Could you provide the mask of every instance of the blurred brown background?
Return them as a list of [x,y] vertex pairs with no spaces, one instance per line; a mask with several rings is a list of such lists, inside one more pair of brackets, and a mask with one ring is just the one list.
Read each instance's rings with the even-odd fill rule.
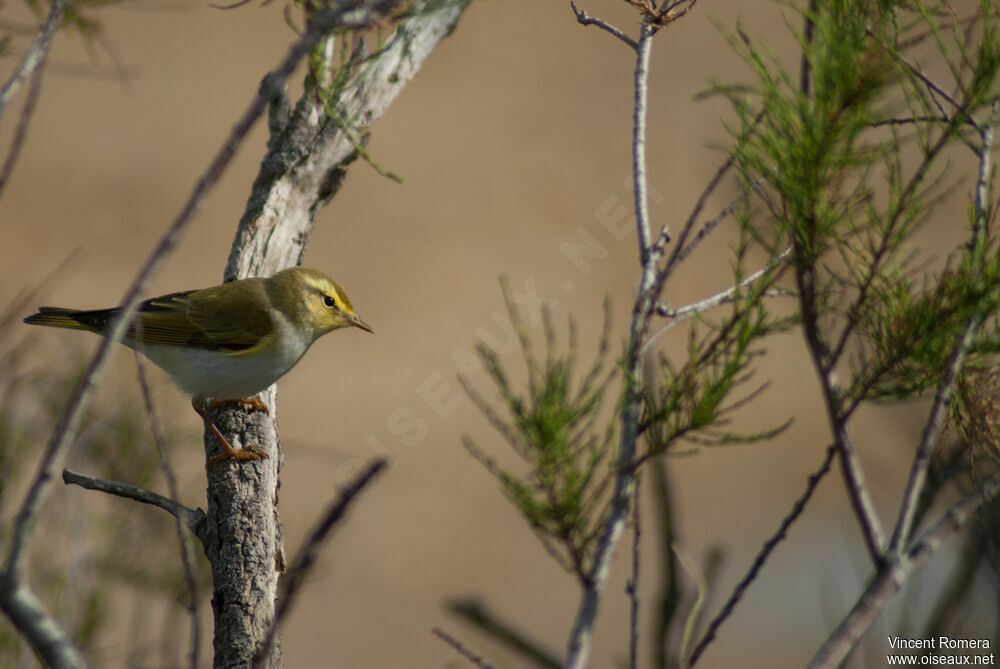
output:
[[[369,149],[378,163],[406,179],[398,186],[357,162],[336,200],[322,213],[304,264],[325,270],[345,285],[359,313],[378,333],[340,332],[322,340],[280,385],[280,422],[286,458],[280,497],[288,551],[292,552],[344,477],[376,453],[392,456],[392,468],[364,497],[324,553],[308,591],[282,631],[288,667],[460,667],[465,663],[429,632],[436,625],[448,630],[500,667],[525,666],[445,612],[446,598],[478,595],[499,615],[561,654],[577,602],[575,583],[554,565],[489,476],[461,447],[460,434],[469,433],[490,453],[504,454],[504,446],[458,389],[456,361],[482,336],[501,337],[498,274],[508,274],[516,293],[534,292],[551,300],[560,326],[572,312],[581,324],[583,351],[594,350],[605,293],[613,296],[617,342],[622,337],[638,275],[634,228],[617,207],[630,208],[631,53],[605,33],[577,25],[566,1],[479,0],[376,127]],[[0,305],[35,285],[76,248],[83,253],[42,296],[45,304],[93,308],[114,305],[254,91],[293,38],[279,3],[222,11],[192,2],[137,2],[101,11],[104,48],[90,57],[77,37],[58,37],[27,146],[0,204]],[[828,439],[812,370],[797,333],[776,339],[761,374],[773,387],[754,404],[747,427],[766,428],[794,415],[795,423],[778,442],[703,451],[670,462],[682,546],[698,565],[712,545],[726,550],[720,590],[726,594],[817,467]],[[869,573],[839,479],[832,475],[703,659],[702,667],[789,667],[803,664],[853,601]],[[732,28],[739,14],[779,50],[791,44],[776,3],[701,2],[686,19],[657,37],[651,75],[649,160],[654,222],[680,224],[721,159],[723,102],[693,102],[710,77],[746,80],[746,73],[710,20],[713,15]],[[263,148],[264,131],[259,127],[151,287],[152,294],[217,284]],[[857,426],[874,492],[888,514],[919,426],[906,408],[864,413]],[[728,286],[731,225],[700,250],[665,293],[678,306]],[[175,452],[186,504],[204,505],[199,421],[167,379],[155,372],[157,401],[186,429],[187,445]],[[620,561],[601,612],[593,667],[610,667],[627,652],[625,560]],[[596,238],[608,254],[582,268],[569,261],[560,245],[579,241],[581,229]],[[69,359],[63,348],[94,346],[84,335],[53,331],[40,334],[56,365]],[[634,32],[635,19],[612,0],[586,0],[581,6]],[[641,595],[646,614],[657,586],[650,529]],[[122,353],[114,392],[135,394],[131,355]],[[82,505],[95,504],[94,492],[59,491]],[[731,183],[706,209],[712,215],[735,192]],[[15,117],[10,111],[0,128],[0,142],[7,146]],[[628,234],[619,240],[601,221],[609,216]],[[875,658],[884,653],[878,625],[871,636]],[[930,593],[939,560],[928,568]],[[162,559],[178,559],[171,543]],[[896,610],[878,624],[894,625]],[[682,351],[680,336],[667,348]]]

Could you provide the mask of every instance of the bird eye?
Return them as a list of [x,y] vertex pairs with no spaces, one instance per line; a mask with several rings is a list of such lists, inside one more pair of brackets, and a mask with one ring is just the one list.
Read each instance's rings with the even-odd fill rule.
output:
[[333,297],[328,295],[324,295],[324,298],[323,298],[325,306],[329,307],[333,307],[336,305],[335,301]]

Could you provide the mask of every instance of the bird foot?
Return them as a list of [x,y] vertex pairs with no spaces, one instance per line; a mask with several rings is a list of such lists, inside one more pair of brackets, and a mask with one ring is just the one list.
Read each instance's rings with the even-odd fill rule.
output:
[[238,450],[231,446],[211,424],[210,426],[223,446],[224,452],[209,458],[207,465],[210,466],[228,459],[232,459],[238,461],[255,461],[268,458],[269,454],[261,450],[257,450],[257,444],[249,445],[242,449]]
[[[239,461],[248,461],[261,460],[269,457],[269,454],[261,450],[257,450],[257,444],[248,445],[239,450],[234,448],[209,418],[196,401],[192,401],[192,406],[218,440],[223,448],[223,452],[209,458],[207,465],[210,466],[228,459]],[[270,413],[264,403],[254,398],[243,398],[241,399],[216,401],[211,404],[211,408],[234,404],[239,404],[249,409],[262,410],[266,413]]]
[[214,410],[223,407],[236,405],[244,408],[248,410],[260,410],[269,416],[269,409],[264,402],[254,397],[243,398],[216,400],[210,403],[210,408]]

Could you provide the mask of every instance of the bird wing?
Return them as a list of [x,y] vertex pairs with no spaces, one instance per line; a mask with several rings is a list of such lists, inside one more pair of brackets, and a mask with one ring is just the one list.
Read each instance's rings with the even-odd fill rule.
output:
[[242,281],[237,284],[228,284],[206,289],[174,293],[147,300],[140,305],[137,321],[139,326],[130,329],[129,335],[141,343],[175,345],[234,353],[240,353],[264,344],[274,327],[266,306],[269,302],[263,294],[263,287],[253,282]]

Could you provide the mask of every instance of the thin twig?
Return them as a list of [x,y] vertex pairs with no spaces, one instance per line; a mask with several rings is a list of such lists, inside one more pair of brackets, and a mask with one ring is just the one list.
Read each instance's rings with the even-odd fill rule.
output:
[[[632,146],[634,203],[640,255],[640,266],[644,268],[649,265],[653,251],[649,215],[646,168],[646,132],[648,97],[648,75],[652,44],[652,29],[643,26],[642,35],[636,49],[636,63],[634,73],[634,97]],[[669,239],[669,234],[665,226],[661,233]],[[659,263],[657,257],[654,263]]]
[[[737,286],[733,286],[707,298],[676,308],[665,302],[658,302],[655,307],[655,314],[670,319],[672,324],[665,329],[669,329],[674,325],[689,319],[713,308],[734,302]],[[787,297],[795,294],[785,289],[774,288],[765,290],[761,294],[766,297]],[[746,286],[741,280],[740,286]]]
[[330,505],[319,523],[306,540],[299,552],[293,560],[282,582],[284,590],[275,607],[275,615],[270,627],[254,654],[252,666],[257,666],[268,657],[276,637],[279,626],[291,608],[306,577],[316,562],[320,549],[361,491],[389,464],[387,458],[379,458],[369,463],[354,479],[341,489],[337,500]]
[[[731,156],[720,167],[702,192],[679,234],[673,250],[662,269],[658,273],[650,292],[655,299],[661,294],[664,286],[674,271],[700,244],[720,224],[735,212],[738,207],[754,192],[759,189],[764,182],[763,176],[757,179],[736,198],[712,219],[704,223],[691,241],[687,241],[708,198],[721,183],[724,176],[735,165]],[[665,226],[653,247],[653,255],[659,259],[663,246],[669,239]],[[759,114],[753,123],[757,123],[763,114]]]
[[[187,607],[191,621],[191,636],[190,663],[191,669],[198,669],[200,650],[200,636],[201,628],[198,604],[199,596],[195,574],[194,555],[189,536],[180,517],[175,515],[182,565],[189,596]],[[138,378],[146,411],[149,417],[151,431],[171,499],[179,503],[179,495],[176,475],[169,461],[169,456],[162,430],[153,405],[152,398],[145,371],[145,365],[139,352],[135,351]]]
[[835,373],[831,370],[821,375],[821,384],[825,403],[834,433],[835,440],[841,455],[840,460],[848,495],[860,526],[870,558],[876,563],[881,562],[886,544],[885,535],[875,504],[865,480],[863,468],[847,423],[847,418],[841,412],[842,400]]
[[28,91],[10,147],[8,154],[0,171],[0,193],[1,195],[13,171],[27,135],[27,131],[41,92],[41,84],[44,72],[44,62],[48,52],[45,52],[42,56],[41,60],[33,75]]
[[[679,262],[678,255],[685,246],[687,239],[694,227],[709,198],[722,182],[725,176],[734,165],[734,159],[730,156],[721,164],[700,194],[680,231],[671,256],[667,263],[667,269]],[[664,226],[654,244],[654,250],[663,249],[668,242],[669,234]]]
[[[672,253],[658,279],[654,290],[657,296],[674,269],[707,235],[716,226],[733,212],[739,204],[763,183],[763,177],[758,178],[755,182],[710,222],[705,225],[692,242],[688,245],[687,240],[695,226],[709,198],[719,186],[726,175],[735,164],[734,158],[731,154],[719,167],[716,172],[703,189],[680,231]],[[654,253],[660,253],[669,239],[669,233],[664,225],[654,245]],[[749,129],[752,131],[765,115],[762,109],[753,120]]]
[[811,356],[819,376],[830,423],[836,439],[840,445],[842,470],[852,506],[861,528],[870,557],[877,564],[882,561],[885,544],[884,535],[871,495],[864,481],[863,471],[847,426],[849,415],[843,405],[844,397],[840,391],[835,368],[843,353],[853,331],[859,323],[864,306],[870,298],[870,291],[889,253],[896,226],[904,215],[905,205],[928,173],[932,160],[945,146],[952,130],[959,122],[956,117],[935,143],[924,151],[924,155],[912,178],[896,197],[881,241],[867,264],[867,273],[847,311],[847,320],[832,349],[821,330],[818,312],[814,303],[816,287],[813,267],[806,267],[797,272],[803,327]]
[[916,451],[895,527],[888,549],[890,555],[897,554],[903,550],[914,525],[920,498],[923,492],[932,453],[938,441],[950,408],[950,400],[954,390],[954,384],[964,364],[966,356],[973,341],[976,328],[979,322],[979,318],[969,318],[963,337],[955,348],[945,377],[941,383],[921,435],[921,440]]
[[482,634],[523,656],[534,665],[543,669],[559,669],[563,663],[550,651],[511,624],[504,621],[479,600],[474,598],[464,598],[459,600],[451,600],[446,603],[447,610],[473,626]]
[[[819,263],[803,240],[796,237],[792,245],[794,257],[795,276],[803,333],[809,355],[817,375],[829,424],[840,455],[841,470],[852,508],[859,524],[870,558],[877,564],[881,562],[886,544],[884,531],[870,491],[866,483],[863,468],[851,435],[848,416],[844,413],[844,395],[840,387],[836,367],[836,358],[831,352],[827,332],[821,322],[821,289],[818,284]],[[812,222],[805,222],[807,226],[813,226]]]
[[637,665],[639,614],[639,599],[638,595],[640,566],[641,521],[639,504],[641,483],[641,478],[637,477],[633,497],[632,517],[633,533],[631,564],[631,577],[625,588],[630,602],[629,619],[629,669],[637,669]]
[[638,51],[638,43],[619,29],[596,17],[591,16],[584,10],[578,9],[574,2],[571,1],[571,6],[579,24],[586,26],[591,25],[597,26],[622,41],[634,50]]
[[669,268],[683,262],[700,243],[720,224],[734,214],[747,198],[761,187],[765,181],[764,177],[759,177],[748,186],[743,192],[713,218],[705,222],[690,242],[686,244],[678,243],[677,249],[670,259]]
[[[815,19],[818,9],[817,4],[817,0],[810,0],[808,8],[804,12],[804,27],[803,42],[806,47],[811,46],[814,40],[815,26]],[[812,69],[807,48],[802,49],[800,68],[800,81],[799,85],[801,93],[808,98],[811,92]]]
[[[675,309],[664,303],[658,302],[655,308],[656,314],[670,319],[663,327],[650,336],[642,348],[647,349],[663,334],[681,323],[710,309],[732,302],[738,291],[754,283],[767,273],[773,270],[782,263],[791,251],[790,247],[783,251],[766,265],[745,277],[738,283],[716,294],[690,304]],[[765,294],[771,296],[779,296],[785,294],[779,290]]]
[[[876,513],[868,491],[863,482],[860,464],[846,429],[846,415],[842,408],[833,367],[843,351],[850,333],[855,325],[880,262],[888,248],[891,233],[887,232],[873,262],[869,268],[869,273],[849,311],[850,317],[833,352],[827,351],[824,356],[812,340],[809,346],[821,376],[825,399],[834,429],[843,451],[842,463],[851,500],[864,533],[869,552],[877,565],[883,560],[882,549],[884,545]],[[922,488],[927,463],[915,462],[908,485],[914,485],[916,490],[908,487],[892,539],[894,550],[901,550],[906,538],[901,533],[910,531],[914,499]],[[927,448],[931,448],[940,429],[943,407],[936,403],[925,433]],[[934,148],[926,152],[923,163],[917,171],[919,175],[925,173],[929,165],[929,158],[944,146],[949,133],[945,131],[938,140]],[[816,327],[815,319],[803,308],[803,320],[808,340],[816,339],[817,333],[809,331]],[[980,227],[985,232],[985,222],[977,219],[972,244],[977,243]],[[992,146],[992,116],[989,127],[982,129],[984,140],[989,139]],[[985,202],[982,188],[977,187],[977,207]],[[914,188],[920,177],[915,175],[903,193]],[[975,324],[970,320],[963,339],[970,337],[971,329]],[[891,219],[894,224],[902,210],[902,204]],[[961,362],[964,351],[951,362]],[[979,185],[985,187],[982,177]],[[981,156],[980,167],[982,171],[983,160]],[[918,452],[917,460],[923,460]],[[902,194],[898,201],[904,202]],[[957,117],[951,126],[958,123]],[[966,351],[971,340],[965,345]],[[951,391],[943,388],[946,394]]]
[[17,68],[0,91],[0,117],[1,119],[7,106],[25,79],[42,66],[50,48],[52,36],[62,20],[66,0],[53,0],[48,16],[36,35]]
[[981,131],[982,144],[979,150],[980,158],[974,200],[974,227],[970,247],[974,248],[983,241],[988,231],[988,223],[990,180],[992,176],[992,162],[991,158],[994,147],[994,135],[996,118],[1000,101],[995,98],[993,102],[989,119]]
[[[981,132],[981,130],[978,126],[973,118],[965,113],[965,109],[963,105],[920,70],[919,66],[911,63],[903,58],[898,58],[898,61],[916,77],[920,80],[931,93],[935,93],[946,100],[956,111],[964,117],[963,121],[968,123]],[[936,106],[943,117],[948,117],[943,107],[932,97]]]
[[900,125],[911,125],[931,123],[950,123],[952,119],[945,116],[915,116],[911,117],[889,118],[874,121],[870,127],[876,127]]
[[766,541],[756,556],[747,572],[736,586],[719,612],[710,622],[704,635],[693,649],[687,662],[687,666],[693,666],[710,643],[714,640],[719,628],[731,614],[749,587],[758,576],[761,570],[775,548],[785,537],[789,529],[800,516],[817,488],[820,481],[829,473],[833,460],[837,453],[837,446],[833,444],[827,448],[826,454],[819,468],[808,477],[806,489],[793,505],[791,510],[782,520],[777,531]]
[[436,636],[442,640],[475,666],[481,669],[493,669],[491,665],[481,658],[482,657],[474,653],[454,637],[441,629],[436,627],[430,631]]
[[[924,488],[932,452],[937,443],[948,411],[956,380],[960,373],[977,329],[981,322],[979,316],[967,320],[962,338],[954,348],[946,374],[939,387],[932,407],[922,433],[921,441],[914,456],[912,467],[889,548],[890,555],[896,555],[902,551],[912,530],[920,498]],[[973,258],[973,268],[980,271],[983,264],[976,259],[983,257],[978,250],[987,231],[987,215],[995,116],[998,104],[994,103],[991,117],[981,130],[982,141],[977,182],[974,197],[974,221],[969,244],[969,251]]]
[[[912,177],[894,198],[894,202],[886,216],[886,224],[881,234],[881,240],[878,247],[872,251],[866,263],[866,273],[857,290],[857,294],[847,309],[847,321],[837,338],[837,343],[832,348],[829,356],[831,365],[835,365],[840,359],[844,352],[853,332],[859,323],[865,306],[870,298],[870,291],[877,278],[881,275],[883,264],[889,255],[890,248],[896,233],[896,228],[900,221],[906,218],[907,206],[921,184],[928,175],[933,161],[947,146],[955,128],[963,122],[958,116],[954,116],[932,146],[924,149],[921,161],[914,171]],[[964,107],[958,107],[964,118],[969,118]]]
[[[633,150],[637,205],[636,216],[640,242],[640,255],[645,261],[634,308],[626,359],[624,364],[625,378],[624,402],[620,419],[621,429],[618,464],[609,512],[601,533],[568,642],[566,669],[581,669],[588,664],[592,640],[592,631],[616,549],[626,525],[636,477],[636,473],[629,466],[635,458],[640,415],[644,399],[641,383],[642,360],[641,345],[656,301],[651,291],[656,281],[659,254],[653,253],[649,241],[648,205],[639,199],[646,196],[645,165],[636,164],[635,160],[645,158],[642,148]],[[645,101],[651,46],[656,27],[644,24],[640,28],[634,80],[637,90],[635,96],[637,108],[634,120],[638,129],[645,130]],[[635,131],[632,138],[644,145],[644,137]]]
[[681,18],[689,12],[696,4],[698,0],[664,0],[660,10],[658,11],[657,24],[659,27],[663,27]]
[[65,484],[78,485],[86,489],[102,492],[158,507],[166,511],[181,520],[184,526],[203,542],[206,530],[205,525],[206,515],[199,509],[192,509],[167,497],[143,488],[122,482],[91,477],[65,468],[62,473],[62,478]]

